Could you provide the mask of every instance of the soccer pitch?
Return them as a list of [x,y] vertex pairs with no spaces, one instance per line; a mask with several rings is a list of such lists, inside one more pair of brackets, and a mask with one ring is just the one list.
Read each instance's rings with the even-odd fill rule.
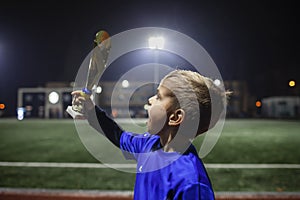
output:
[[[72,120],[29,120],[19,121],[12,119],[0,119],[0,126],[0,168],[0,187],[25,188],[78,189],[121,190],[133,190],[135,174],[123,172],[108,168],[72,167],[58,167],[48,165],[42,166],[33,166],[27,163],[59,163],[63,164],[74,163],[100,163],[85,148],[80,139]],[[223,131],[215,147],[203,160],[207,166],[207,170],[212,182],[215,191],[300,191],[300,152],[299,148],[300,140],[300,121],[245,119],[227,119]],[[131,129],[130,123],[124,123],[120,125],[126,130]],[[146,129],[142,127],[133,131],[143,131]],[[200,145],[201,139],[196,141],[196,146]],[[12,164],[22,162],[20,167]]]

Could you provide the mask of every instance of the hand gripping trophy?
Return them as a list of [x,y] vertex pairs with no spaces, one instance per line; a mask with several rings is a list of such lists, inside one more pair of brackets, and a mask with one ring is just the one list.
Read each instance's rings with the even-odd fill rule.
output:
[[[92,91],[95,84],[97,84],[102,73],[105,69],[106,68],[107,60],[111,46],[109,35],[106,31],[100,30],[102,31],[97,32],[94,41],[94,48],[91,53],[87,74],[87,76],[84,88],[82,88],[82,96],[86,97],[86,98],[92,95]],[[66,110],[74,119],[83,117],[84,113],[83,105],[79,104],[80,105],[75,105],[73,104],[72,106],[68,106],[67,110]]]

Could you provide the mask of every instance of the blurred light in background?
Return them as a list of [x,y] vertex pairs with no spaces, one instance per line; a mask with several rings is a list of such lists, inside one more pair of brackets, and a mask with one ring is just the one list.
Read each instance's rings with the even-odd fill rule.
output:
[[59,94],[56,92],[54,91],[50,93],[48,97],[48,99],[51,104],[55,104],[59,102]]
[[129,86],[129,81],[127,80],[123,80],[122,83],[122,87],[124,88],[128,88]]
[[255,106],[258,108],[260,108],[262,106],[262,102],[258,100],[255,102]]
[[150,106],[149,104],[145,104],[144,107],[145,110],[147,110],[151,107]]
[[96,89],[96,93],[99,94],[102,92],[102,87],[101,86],[97,86]]
[[214,83],[216,86],[220,86],[221,85],[221,81],[218,79],[216,79],[215,78]]
[[294,80],[290,80],[289,83],[290,88],[291,87],[295,87],[296,86],[296,82]]
[[163,37],[150,37],[148,40],[149,48],[152,49],[163,49],[164,47],[164,45],[165,41]]
[[18,107],[17,110],[17,119],[19,120],[23,120],[24,118],[25,108],[21,107]]
[[1,103],[0,106],[0,110],[4,110],[5,108],[5,104]]

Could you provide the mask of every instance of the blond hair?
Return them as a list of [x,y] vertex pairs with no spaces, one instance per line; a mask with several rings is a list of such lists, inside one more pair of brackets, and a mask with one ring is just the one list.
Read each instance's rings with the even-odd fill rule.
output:
[[[162,83],[168,83],[168,88],[171,92],[174,99],[172,109],[176,109],[180,108],[184,110],[186,114],[186,120],[191,121],[199,120],[198,127],[196,136],[207,131],[208,129],[213,127],[217,122],[221,114],[224,110],[227,104],[227,100],[231,92],[226,91],[214,84],[213,80],[207,77],[200,75],[199,73],[188,70],[174,70],[168,74],[163,78]],[[200,119],[197,117],[200,113]]]

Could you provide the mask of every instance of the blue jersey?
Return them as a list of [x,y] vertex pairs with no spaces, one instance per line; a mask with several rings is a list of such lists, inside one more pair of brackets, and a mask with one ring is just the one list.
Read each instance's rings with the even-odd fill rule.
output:
[[198,156],[196,150],[192,144],[185,153],[181,154],[174,152],[165,152],[161,149],[159,136],[153,135],[146,133],[143,135],[126,132],[123,132],[120,139],[120,146],[126,158],[130,159],[135,159],[137,162],[137,172],[134,193],[134,199],[139,200],[154,200],[178,199],[187,200],[202,199],[207,200],[214,199],[214,195],[210,181],[202,162]]
[[129,159],[135,159],[137,162],[137,172],[134,193],[134,200],[166,200],[170,199],[193,200],[200,199],[209,200],[214,199],[214,195],[210,181],[202,162],[198,156],[196,151],[193,145],[190,145],[188,149],[182,154],[174,152],[163,152],[159,136],[146,133],[142,135],[126,132],[99,107],[95,105],[95,113],[92,109],[88,114],[88,121],[92,127],[105,135],[111,142],[122,150],[125,157]]

